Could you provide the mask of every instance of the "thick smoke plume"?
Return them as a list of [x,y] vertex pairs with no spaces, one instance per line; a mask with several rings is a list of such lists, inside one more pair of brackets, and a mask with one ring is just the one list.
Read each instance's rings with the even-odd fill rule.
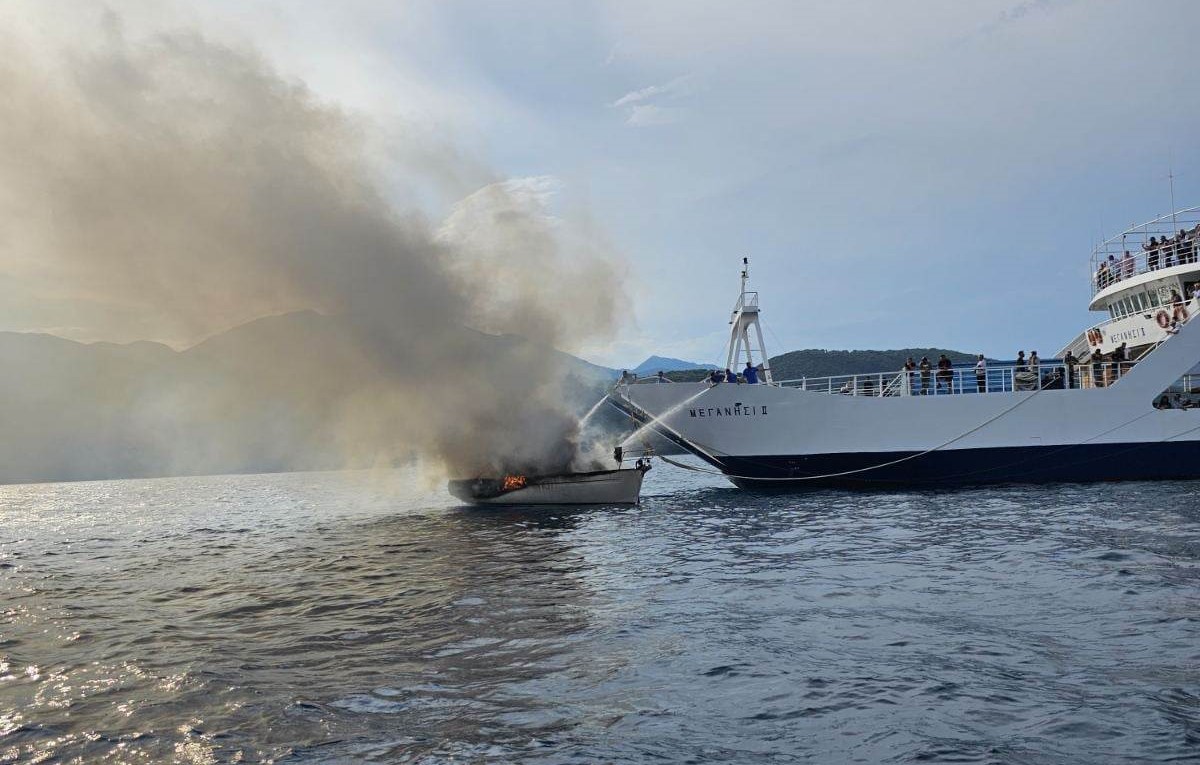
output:
[[[112,438],[89,446],[92,460],[106,449],[144,457],[147,472],[358,465],[390,461],[417,452],[439,458],[455,476],[565,467],[574,456],[575,416],[564,400],[569,370],[555,348],[570,350],[612,331],[620,294],[619,270],[599,238],[546,212],[554,181],[542,178],[511,181],[481,178],[477,166],[443,147],[412,145],[394,153],[421,159],[389,172],[374,145],[372,126],[316,99],[303,85],[283,78],[256,54],[183,31],[130,40],[110,17],[88,47],[34,34],[7,33],[0,71],[0,290],[78,336],[113,340],[155,339],[182,347],[251,320],[297,311],[314,312],[263,321],[186,351],[146,363],[145,374],[73,381],[51,373],[59,394],[88,410],[117,407],[102,429]],[[437,223],[397,200],[421,198],[425,190],[473,176],[481,181]]]

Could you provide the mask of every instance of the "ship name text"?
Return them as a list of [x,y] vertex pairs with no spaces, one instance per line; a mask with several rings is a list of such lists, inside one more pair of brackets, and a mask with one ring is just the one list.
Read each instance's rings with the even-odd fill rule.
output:
[[766,405],[744,406],[739,402],[731,406],[721,407],[689,408],[689,416],[693,418],[767,416],[767,409]]

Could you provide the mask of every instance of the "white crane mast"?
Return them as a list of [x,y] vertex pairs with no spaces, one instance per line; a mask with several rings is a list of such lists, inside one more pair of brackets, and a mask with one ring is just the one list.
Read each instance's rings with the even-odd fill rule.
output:
[[730,321],[731,332],[728,346],[726,368],[737,372],[742,366],[742,360],[753,366],[761,366],[763,382],[769,383],[773,382],[759,318],[759,301],[757,292],[747,291],[749,276],[749,260],[747,256],[743,261],[740,293]]

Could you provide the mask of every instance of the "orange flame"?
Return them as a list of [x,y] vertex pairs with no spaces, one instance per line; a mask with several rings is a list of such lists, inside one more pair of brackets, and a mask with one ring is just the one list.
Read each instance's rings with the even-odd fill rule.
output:
[[506,475],[503,480],[503,491],[509,491],[524,488],[526,485],[527,480],[525,476],[521,475]]

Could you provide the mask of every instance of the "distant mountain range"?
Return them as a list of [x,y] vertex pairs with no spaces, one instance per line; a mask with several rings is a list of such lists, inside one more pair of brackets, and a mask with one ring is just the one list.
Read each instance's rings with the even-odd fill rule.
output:
[[[893,350],[866,350],[856,351],[809,349],[791,352],[771,357],[770,362],[773,378],[777,381],[796,379],[893,371],[898,371],[910,356],[918,363],[922,356],[927,356],[935,365],[940,354],[944,353],[956,364],[974,363],[976,356],[965,352],[938,348],[912,348]],[[708,367],[697,368],[668,372],[667,376],[674,381],[696,381],[704,378],[707,374]]]
[[936,364],[940,354],[946,354],[954,364],[973,363],[977,356],[964,352],[939,348],[907,348],[896,350],[866,350],[854,351],[811,349],[794,351],[770,358],[772,374],[775,380],[797,379],[803,377],[821,377],[841,375],[864,374],[900,370],[909,356],[919,363],[922,356],[927,356],[932,363]]
[[[395,435],[372,402],[389,392],[372,387],[379,365],[412,363],[404,348],[393,348],[393,358],[365,357],[348,321],[307,311],[263,318],[234,328],[181,352],[153,342],[84,344],[45,334],[0,333],[0,483],[130,477],[320,469],[376,464],[378,453],[353,448],[364,427],[376,436]],[[534,360],[531,379],[539,374],[538,358],[556,361],[543,367],[566,368],[570,403],[581,412],[595,402],[619,372],[549,348],[535,348],[521,337],[488,335],[464,329],[454,343],[459,352],[477,355],[521,353]],[[968,353],[931,348],[884,351],[799,350],[770,359],[776,380],[899,369],[908,356],[936,358],[943,351],[957,363],[973,360]],[[673,379],[701,379],[709,366],[653,355],[633,370],[644,377],[665,370]],[[429,434],[405,433],[394,459],[406,458],[407,440],[427,438]],[[610,427],[621,428],[625,422],[616,417]]]
[[713,365],[700,364],[679,359],[652,355],[636,367],[630,370],[640,376],[654,375],[661,371],[668,372],[690,370],[707,370],[714,369]]
[[[348,321],[306,311],[259,319],[234,328],[181,352],[152,342],[84,344],[45,334],[0,332],[0,483],[320,469],[374,465],[379,453],[355,447],[362,441],[399,440],[399,459],[412,455],[411,441],[430,434],[394,433],[372,402],[395,395],[378,387],[380,365],[409,363],[405,348],[394,348],[393,358],[365,357]],[[552,357],[566,364],[568,392],[580,412],[597,399],[616,373],[553,349],[530,349],[528,341],[514,336],[493,336],[464,329],[455,342],[461,353],[479,356],[519,352],[532,358]]]

